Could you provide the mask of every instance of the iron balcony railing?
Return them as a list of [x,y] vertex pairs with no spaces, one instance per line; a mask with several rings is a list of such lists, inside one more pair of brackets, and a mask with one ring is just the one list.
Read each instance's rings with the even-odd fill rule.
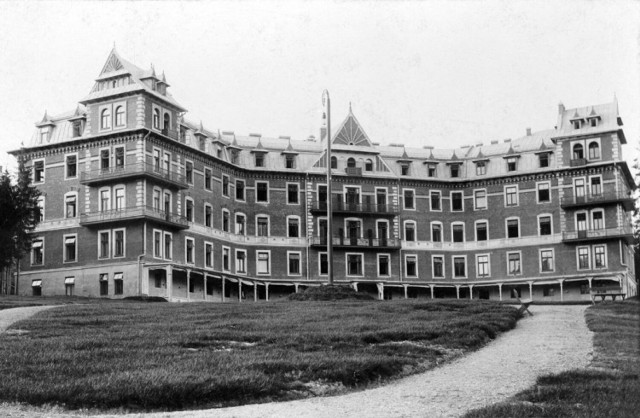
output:
[[115,166],[89,171],[81,172],[80,179],[81,183],[86,184],[92,184],[105,182],[118,179],[142,176],[148,176],[154,179],[159,180],[165,183],[183,188],[188,188],[185,175],[171,170],[167,170],[150,163],[144,162],[137,162],[137,163],[120,166]]
[[[342,247],[345,248],[357,248],[364,249],[369,248],[392,249],[399,249],[401,245],[400,240],[395,238],[359,238],[336,236],[332,238],[332,243],[333,247],[338,248]],[[327,246],[327,237],[322,237],[311,237],[311,246]]]
[[562,197],[560,201],[561,207],[566,208],[570,207],[583,206],[596,205],[608,203],[617,203],[619,202],[629,206],[633,207],[634,200],[631,196],[628,191],[617,191],[614,189],[610,190],[604,190],[599,193],[594,193],[591,191],[581,196],[577,196],[571,193]]
[[[378,204],[373,202],[355,203],[348,202],[338,199],[334,199],[332,206],[332,213],[351,213],[368,214],[391,215],[399,214],[398,206],[393,204]],[[327,212],[327,201],[312,201],[310,208],[312,212]]]
[[570,165],[571,167],[582,166],[586,165],[588,161],[584,158],[577,158],[575,159],[571,159],[570,161]]
[[601,229],[593,229],[578,231],[565,231],[562,235],[563,241],[581,241],[611,238],[624,238],[631,239],[633,236],[633,231],[631,226],[625,226],[623,227]]
[[173,213],[161,210],[148,206],[140,206],[128,207],[119,209],[115,209],[104,211],[87,212],[80,215],[80,225],[93,225],[138,219],[145,219],[153,220],[166,225],[182,229],[189,228],[189,221],[183,216]]

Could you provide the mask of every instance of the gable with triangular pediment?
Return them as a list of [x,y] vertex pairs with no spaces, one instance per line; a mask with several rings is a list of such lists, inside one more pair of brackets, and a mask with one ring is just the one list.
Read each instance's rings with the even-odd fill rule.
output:
[[99,76],[113,72],[118,71],[124,68],[124,67],[116,53],[112,51]]
[[351,111],[337,131],[333,138],[332,144],[364,146],[372,147],[372,143],[367,135]]

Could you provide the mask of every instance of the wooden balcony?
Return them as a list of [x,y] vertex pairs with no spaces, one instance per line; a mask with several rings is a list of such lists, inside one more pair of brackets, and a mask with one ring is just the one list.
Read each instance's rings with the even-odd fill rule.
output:
[[[394,238],[357,238],[337,236],[332,238],[332,244],[334,248],[341,249],[358,249],[362,250],[371,249],[398,250],[401,246],[401,240]],[[312,237],[310,243],[312,247],[326,247],[327,243],[327,237]]]
[[634,206],[635,201],[628,191],[618,191],[614,190],[605,190],[598,194],[588,193],[583,196],[575,196],[572,194],[566,195],[560,200],[560,204],[563,209],[581,207],[620,203],[624,205],[625,210],[632,210]]
[[562,237],[563,242],[581,242],[597,240],[616,239],[624,238],[630,243],[633,239],[633,231],[630,225],[629,226],[613,228],[599,229],[594,229],[579,231],[567,231],[563,232]]
[[189,227],[189,222],[185,217],[173,213],[167,212],[147,206],[135,206],[119,209],[82,213],[80,216],[80,225],[86,226],[99,225],[126,221],[141,220],[148,220],[178,229],[185,229]]
[[163,169],[152,164],[144,162],[137,163],[121,166],[116,166],[90,171],[80,172],[80,181],[82,184],[95,185],[128,179],[143,177],[147,177],[165,185],[182,189],[188,188],[185,175],[172,171]]

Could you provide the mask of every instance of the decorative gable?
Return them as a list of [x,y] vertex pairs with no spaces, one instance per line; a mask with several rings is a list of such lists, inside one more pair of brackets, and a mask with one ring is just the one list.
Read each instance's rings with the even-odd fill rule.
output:
[[349,115],[338,129],[336,134],[334,135],[332,144],[347,145],[351,145],[373,147],[372,143],[367,135],[362,128],[350,108]]

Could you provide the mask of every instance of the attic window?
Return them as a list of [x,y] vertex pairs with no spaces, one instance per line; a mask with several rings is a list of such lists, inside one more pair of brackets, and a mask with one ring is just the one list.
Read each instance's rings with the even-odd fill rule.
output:
[[542,153],[540,154],[539,155],[539,164],[540,168],[544,168],[549,166],[549,153]]
[[453,164],[450,166],[450,170],[451,178],[458,178],[460,174],[460,165],[458,164]]
[[512,171],[517,171],[517,157],[510,157],[506,159],[507,165],[507,171],[511,172]]
[[40,131],[40,143],[44,143],[48,142],[49,129],[47,128],[42,128]]
[[264,155],[261,153],[256,153],[255,156],[255,166],[258,167],[264,167]]
[[336,169],[338,168],[338,164],[337,159],[335,156],[332,156],[331,159],[331,169]]
[[575,119],[577,120],[573,120],[572,122],[574,129],[580,129],[582,124],[582,120],[580,119]]
[[476,175],[480,176],[481,175],[486,175],[486,161],[477,161],[476,164]]
[[401,175],[405,176],[409,175],[410,169],[410,168],[409,164],[405,164],[407,163],[401,165]]
[[231,163],[233,164],[237,164],[238,160],[238,151],[236,150],[232,150],[230,154]]
[[365,171],[369,172],[373,171],[373,161],[371,159],[367,159],[365,162]]
[[73,137],[78,137],[82,135],[82,126],[81,121],[74,121],[73,124]]
[[599,117],[591,117],[588,119],[591,127],[595,127],[599,125],[598,124]]
[[285,160],[285,167],[288,169],[294,169],[295,167],[295,156],[293,155],[286,155]]
[[436,164],[428,164],[427,168],[428,172],[428,177],[436,177],[437,172],[436,169],[437,168]]

